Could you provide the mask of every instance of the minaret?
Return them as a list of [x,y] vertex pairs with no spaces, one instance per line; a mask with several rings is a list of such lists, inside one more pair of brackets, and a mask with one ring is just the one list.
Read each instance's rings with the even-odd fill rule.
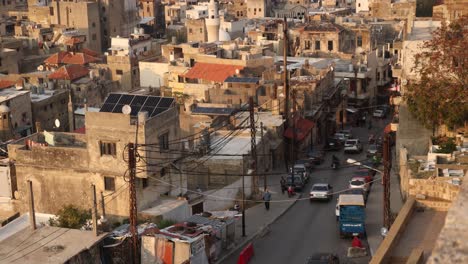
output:
[[214,0],[210,0],[209,4],[208,5],[208,18],[205,19],[206,29],[207,27],[207,32],[208,42],[215,42],[219,40],[219,35],[220,21],[218,11],[218,5]]

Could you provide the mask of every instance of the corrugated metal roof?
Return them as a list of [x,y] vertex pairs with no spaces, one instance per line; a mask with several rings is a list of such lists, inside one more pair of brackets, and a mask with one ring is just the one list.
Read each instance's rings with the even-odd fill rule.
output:
[[258,83],[260,79],[261,78],[255,77],[229,77],[223,82],[232,83]]
[[192,114],[211,115],[224,116],[228,116],[232,114],[235,110],[234,108],[225,108],[205,107],[196,107],[196,108],[192,110]]

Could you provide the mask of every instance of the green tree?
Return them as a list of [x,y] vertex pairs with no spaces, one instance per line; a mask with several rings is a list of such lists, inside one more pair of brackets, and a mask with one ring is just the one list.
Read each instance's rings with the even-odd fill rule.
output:
[[433,129],[443,124],[452,129],[462,125],[468,118],[468,20],[468,16],[464,16],[448,24],[444,23],[441,28],[433,32],[433,38],[423,44],[422,51],[415,56],[415,67],[412,69],[421,76],[420,80],[412,82],[408,85],[408,92],[405,98],[406,99],[410,110],[417,119],[428,128]]
[[79,229],[85,224],[87,220],[91,218],[91,214],[90,210],[84,210],[76,207],[70,204],[65,206],[57,212],[57,219],[50,219],[49,222],[51,226],[56,226],[60,227],[67,228]]

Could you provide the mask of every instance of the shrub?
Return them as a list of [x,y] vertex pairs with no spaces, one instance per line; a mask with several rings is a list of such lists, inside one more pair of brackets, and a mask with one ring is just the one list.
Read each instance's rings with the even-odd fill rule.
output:
[[57,218],[53,219],[53,218],[49,219],[49,223],[51,226],[55,226],[64,228],[68,228],[79,229],[85,224],[87,220],[91,218],[91,214],[90,210],[85,210],[78,208],[73,205],[67,205],[60,209],[57,214]]

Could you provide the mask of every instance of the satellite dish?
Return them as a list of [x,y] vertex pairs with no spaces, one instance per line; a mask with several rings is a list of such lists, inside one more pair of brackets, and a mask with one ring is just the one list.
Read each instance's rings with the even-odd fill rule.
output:
[[55,119],[55,127],[58,128],[60,127],[60,120],[59,119]]
[[122,109],[122,113],[126,115],[129,115],[130,114],[132,110],[130,106],[128,105],[124,105]]

